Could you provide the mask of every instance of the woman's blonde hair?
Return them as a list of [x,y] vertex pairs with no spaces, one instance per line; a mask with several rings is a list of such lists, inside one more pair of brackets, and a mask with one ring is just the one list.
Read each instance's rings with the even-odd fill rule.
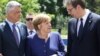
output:
[[39,30],[38,25],[42,23],[43,22],[50,22],[51,20],[51,19],[47,14],[41,13],[42,14],[37,14],[33,20],[32,23],[33,21],[34,28],[36,31]]

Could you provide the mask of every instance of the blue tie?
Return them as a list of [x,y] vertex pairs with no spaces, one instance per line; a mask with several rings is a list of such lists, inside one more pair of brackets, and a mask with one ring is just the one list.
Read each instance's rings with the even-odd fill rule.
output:
[[31,29],[30,33],[31,35],[33,31]]
[[81,21],[78,33],[78,36],[81,36],[83,31],[83,19],[81,17],[80,21]]
[[19,43],[18,34],[16,28],[15,29],[16,25],[14,23],[12,27],[13,27],[13,33],[17,44],[19,47]]

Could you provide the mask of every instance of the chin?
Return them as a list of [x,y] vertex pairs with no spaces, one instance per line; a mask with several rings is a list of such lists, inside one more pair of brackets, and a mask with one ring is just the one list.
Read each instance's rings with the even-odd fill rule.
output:
[[51,31],[48,31],[49,34]]

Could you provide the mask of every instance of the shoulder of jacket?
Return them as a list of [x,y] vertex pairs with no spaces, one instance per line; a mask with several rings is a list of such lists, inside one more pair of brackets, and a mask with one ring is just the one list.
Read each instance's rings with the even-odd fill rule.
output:
[[0,29],[3,29],[6,24],[7,23],[4,22],[0,23]]

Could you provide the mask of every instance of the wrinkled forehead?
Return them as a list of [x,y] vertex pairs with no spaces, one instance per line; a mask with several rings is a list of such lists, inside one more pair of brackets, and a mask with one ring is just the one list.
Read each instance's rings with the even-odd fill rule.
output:
[[67,5],[66,6],[67,9],[73,8],[72,4],[69,4]]
[[27,15],[26,18],[33,18],[33,15]]
[[40,19],[41,23],[45,23],[50,22],[50,19],[41,19],[41,21]]
[[26,14],[26,18],[33,18],[34,16],[35,15],[31,13],[27,13],[29,14]]
[[66,6],[70,7],[68,6],[73,7],[72,3],[73,4],[74,3],[73,0],[66,0],[65,2]]
[[50,21],[42,21],[41,24],[44,24],[42,25],[50,23]]
[[17,6],[13,7],[12,6],[11,11],[21,11],[21,7]]

